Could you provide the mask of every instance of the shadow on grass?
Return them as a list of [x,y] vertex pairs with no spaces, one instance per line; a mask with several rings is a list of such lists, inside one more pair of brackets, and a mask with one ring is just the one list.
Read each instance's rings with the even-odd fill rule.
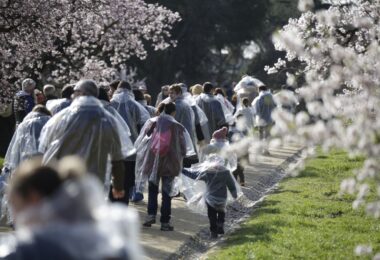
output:
[[320,171],[320,169],[313,167],[309,167],[311,166],[307,167],[298,174],[295,178],[313,178],[321,176],[318,174]]
[[286,189],[280,188],[278,188],[275,190],[270,194],[275,194],[286,193],[290,193],[297,194],[301,193],[301,191]]
[[[285,226],[289,223],[281,220],[273,220],[271,221],[260,221],[260,223],[247,225],[245,226],[239,231],[230,236],[228,240],[228,244],[223,245],[222,247],[236,246],[247,243],[247,242],[251,243],[258,242],[271,242],[273,234],[278,233],[280,228]],[[259,214],[266,214],[261,209]]]

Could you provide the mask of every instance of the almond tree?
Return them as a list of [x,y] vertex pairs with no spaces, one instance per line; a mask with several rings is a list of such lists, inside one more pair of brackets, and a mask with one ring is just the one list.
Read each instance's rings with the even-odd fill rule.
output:
[[[151,46],[156,50],[162,50],[174,44],[170,39],[170,31],[175,22],[180,19],[178,14],[156,4],[148,4],[141,0],[0,0],[0,78],[1,94],[0,103],[4,104],[9,103],[14,93],[18,88],[16,83],[27,75],[39,80],[63,84],[83,78],[84,67],[98,67],[102,69],[117,69],[128,59],[133,56],[143,59],[147,56],[146,47]],[[92,65],[99,62],[97,66]]]

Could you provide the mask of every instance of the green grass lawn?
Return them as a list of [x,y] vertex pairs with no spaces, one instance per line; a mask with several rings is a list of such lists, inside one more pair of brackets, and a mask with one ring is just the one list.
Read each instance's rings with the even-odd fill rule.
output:
[[238,230],[229,236],[224,244],[210,255],[208,259],[351,259],[358,259],[353,252],[357,244],[372,245],[374,252],[380,252],[380,221],[367,216],[363,210],[356,211],[352,209],[353,196],[342,196],[338,194],[341,180],[352,175],[352,170],[361,166],[363,159],[349,159],[344,152],[333,152],[326,156],[322,155],[316,158],[308,160],[306,167],[297,178],[286,178],[279,186],[278,190],[267,197],[249,220]]
[[0,169],[1,169],[3,165],[4,159],[0,157]]

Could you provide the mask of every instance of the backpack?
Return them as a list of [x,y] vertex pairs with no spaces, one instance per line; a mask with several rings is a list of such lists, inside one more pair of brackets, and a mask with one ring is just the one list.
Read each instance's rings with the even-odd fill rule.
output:
[[152,138],[151,150],[155,155],[164,156],[169,152],[171,143],[172,136],[172,132],[168,128],[167,130],[163,132],[158,132],[156,128],[153,133]]

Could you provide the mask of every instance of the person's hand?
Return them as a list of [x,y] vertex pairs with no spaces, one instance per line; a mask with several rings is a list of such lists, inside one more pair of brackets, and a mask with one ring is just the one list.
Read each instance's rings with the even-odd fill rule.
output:
[[124,190],[120,191],[117,190],[113,188],[112,190],[113,198],[116,199],[120,199],[124,198],[125,194],[125,191]]

